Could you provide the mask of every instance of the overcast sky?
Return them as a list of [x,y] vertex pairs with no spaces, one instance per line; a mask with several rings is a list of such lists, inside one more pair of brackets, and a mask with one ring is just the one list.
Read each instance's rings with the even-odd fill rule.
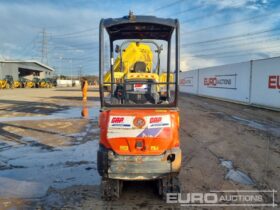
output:
[[98,68],[98,60],[97,47],[98,32],[97,27],[101,18],[126,16],[131,9],[136,15],[153,15],[161,17],[179,18],[181,25],[181,70],[187,70],[231,63],[280,55],[280,0],[274,0],[152,0],[104,0],[100,1],[92,0],[0,0],[0,59],[36,59],[40,61],[41,55],[42,32],[44,28],[47,35],[46,39],[48,48],[48,64],[55,67],[59,73],[69,74],[72,67],[72,74],[77,74],[80,69],[85,74],[97,74]]

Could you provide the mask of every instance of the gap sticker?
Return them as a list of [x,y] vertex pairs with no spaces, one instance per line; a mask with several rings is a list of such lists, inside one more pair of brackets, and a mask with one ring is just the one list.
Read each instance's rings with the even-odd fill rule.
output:
[[109,123],[109,128],[132,128],[132,124],[133,122],[134,116],[110,116]]
[[169,115],[160,115],[158,116],[153,116],[147,117],[148,123],[148,128],[160,128],[169,127],[171,126],[171,122],[170,117]]

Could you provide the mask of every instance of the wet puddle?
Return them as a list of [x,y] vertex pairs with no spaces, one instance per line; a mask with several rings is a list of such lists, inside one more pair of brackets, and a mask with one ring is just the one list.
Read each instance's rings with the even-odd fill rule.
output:
[[280,126],[275,126],[267,124],[261,122],[257,122],[252,120],[249,120],[235,116],[231,116],[234,121],[238,121],[240,124],[248,126],[252,128],[253,128],[264,131],[268,132],[277,137],[280,137]]
[[255,183],[247,174],[239,170],[233,168],[233,162],[229,160],[225,160],[221,158],[220,159],[220,163],[223,167],[227,168],[227,175],[226,173],[225,179],[228,179],[241,184],[248,185],[254,185]]
[[9,117],[1,118],[0,116],[0,122],[4,122],[21,121],[29,121],[44,120],[63,119],[69,119],[82,118],[86,118],[90,119],[95,120],[98,118],[99,112],[99,108],[97,107],[89,107],[83,106],[85,107],[71,107],[67,109],[55,112],[48,115],[27,116],[17,117]]
[[[24,145],[13,145],[1,151],[0,156],[0,197],[38,198],[44,196],[50,187],[59,189],[75,185],[95,185],[100,182],[100,178],[97,172],[96,165],[96,155],[98,147],[98,140],[93,140],[82,144],[62,147],[58,147],[50,149],[41,145],[32,144]],[[27,138],[26,141],[33,142],[39,142],[32,138]],[[1,142],[3,147],[5,143]]]
[[214,114],[221,118],[239,123],[239,124],[247,126],[257,130],[260,130],[268,133],[276,137],[280,137],[280,124],[275,122],[270,122],[272,123],[266,122],[262,122],[258,121],[250,120],[233,115],[225,115],[224,113],[220,112],[216,112],[212,114]]

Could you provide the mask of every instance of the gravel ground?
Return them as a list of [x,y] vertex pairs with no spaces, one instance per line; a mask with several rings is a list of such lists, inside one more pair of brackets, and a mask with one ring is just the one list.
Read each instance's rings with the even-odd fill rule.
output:
[[[99,131],[97,123],[98,109],[98,92],[92,88],[89,93],[89,100],[85,105],[81,101],[81,92],[78,88],[56,89],[26,89],[4,90],[0,91],[0,209],[125,209],[147,209],[151,210],[160,209],[187,209],[179,204],[173,205],[168,205],[155,194],[153,182],[126,182],[120,200],[113,202],[103,202],[100,198],[99,188],[100,178],[96,170],[96,152],[98,145]],[[280,190],[280,113],[211,99],[188,95],[180,95],[181,139],[181,147],[183,151],[183,161],[180,180],[183,193],[207,193],[211,191],[240,190]],[[272,193],[258,192],[267,202],[272,200]],[[279,206],[280,198],[279,193],[275,193],[275,201]],[[81,117],[82,113],[90,112],[88,117]],[[217,209],[232,209],[235,207],[217,207]],[[211,207],[193,207],[197,209]],[[248,210],[253,207],[241,207]]]

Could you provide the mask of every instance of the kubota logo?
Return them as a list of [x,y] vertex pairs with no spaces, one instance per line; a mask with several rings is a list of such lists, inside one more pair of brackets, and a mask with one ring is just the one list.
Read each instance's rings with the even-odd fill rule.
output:
[[150,119],[150,123],[158,123],[162,121],[162,117],[151,117]]
[[268,81],[268,88],[273,89],[280,89],[280,75],[270,75]]
[[124,121],[124,117],[113,117],[111,121],[111,123],[123,123]]

